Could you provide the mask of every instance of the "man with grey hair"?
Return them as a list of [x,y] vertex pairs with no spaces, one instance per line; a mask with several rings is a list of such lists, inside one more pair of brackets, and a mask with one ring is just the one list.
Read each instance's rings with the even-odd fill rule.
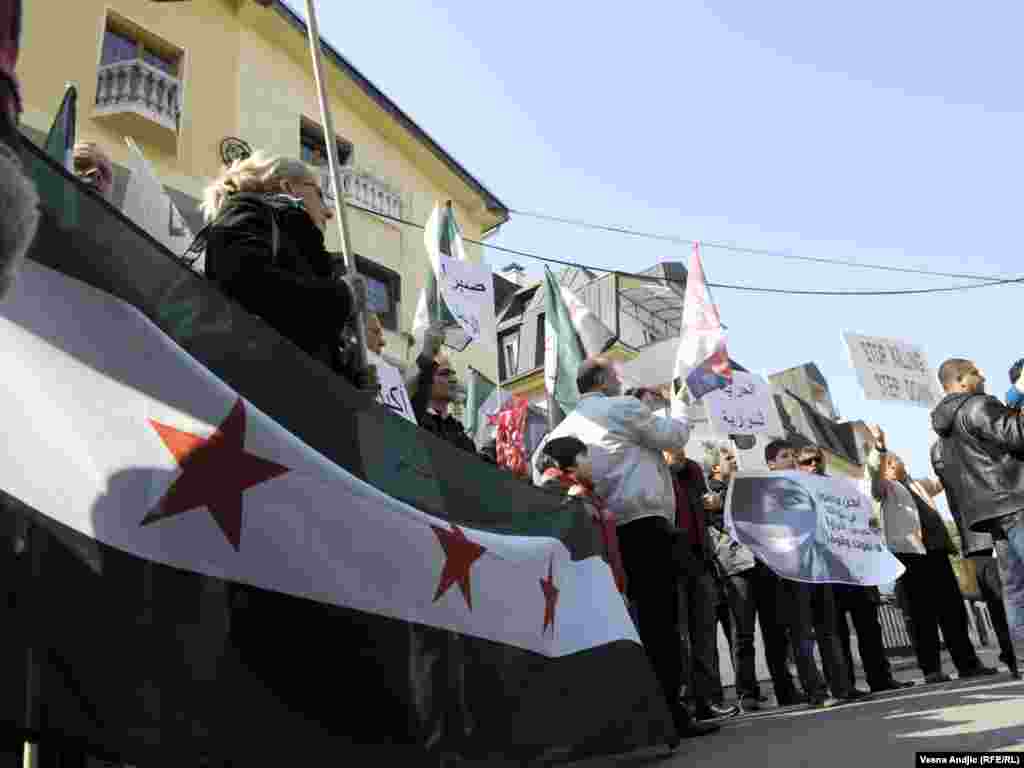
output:
[[586,359],[577,370],[577,387],[581,396],[576,409],[548,434],[533,456],[534,483],[539,485],[543,474],[544,446],[553,439],[574,436],[602,456],[600,477],[595,470],[594,489],[614,516],[626,578],[628,596],[637,606],[639,633],[680,737],[701,735],[719,729],[715,725],[696,722],[678,699],[682,683],[682,664],[678,632],[676,496],[671,473],[661,452],[684,450],[691,430],[685,416],[667,418],[656,416],[640,398],[622,396],[622,384],[612,360],[599,356]]

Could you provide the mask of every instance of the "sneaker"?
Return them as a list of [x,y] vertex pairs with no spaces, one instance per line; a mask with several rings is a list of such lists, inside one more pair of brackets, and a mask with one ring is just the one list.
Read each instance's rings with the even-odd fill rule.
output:
[[822,709],[832,706],[838,702],[838,700],[830,698],[824,695],[819,694],[811,697],[810,698],[807,704],[807,709]]
[[709,704],[697,707],[695,717],[696,721],[703,721],[728,718],[736,716],[740,713],[740,708],[734,705],[714,704]]
[[925,676],[924,681],[927,684],[938,684],[951,682],[952,678],[948,675],[941,673],[933,673]]

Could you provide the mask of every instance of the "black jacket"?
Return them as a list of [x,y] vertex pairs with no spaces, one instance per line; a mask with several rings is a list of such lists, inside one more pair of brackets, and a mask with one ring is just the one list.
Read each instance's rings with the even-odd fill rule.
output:
[[967,529],[979,532],[989,532],[997,519],[1024,511],[1024,463],[1018,457],[1024,455],[1024,418],[1020,410],[1010,409],[994,397],[982,394],[952,394],[946,396],[932,412],[932,426],[940,438],[943,466],[942,480],[949,498],[954,499]]
[[947,477],[949,468],[945,460],[943,452],[945,441],[939,440],[932,445],[930,456],[933,469],[936,475],[942,483],[945,490],[946,500],[961,537],[961,546],[964,557],[982,557],[991,555],[993,548],[992,538],[989,534],[973,531],[965,526],[959,500],[956,496],[955,480]]
[[[325,248],[323,235],[303,208],[285,196],[241,193],[230,198],[207,234],[205,268],[207,277],[216,282],[224,293],[251,313],[258,316],[310,355],[339,373],[347,373],[340,354],[341,334],[353,311],[353,300],[347,285],[332,279],[333,262]],[[278,245],[275,252],[272,215],[276,216]]]
[[432,388],[434,373],[437,367],[436,362],[421,355],[417,359],[417,365],[419,369],[416,390],[411,400],[414,415],[419,425],[449,443],[472,453],[476,453],[475,444],[466,434],[462,424],[449,414],[441,416],[428,412],[429,399]]

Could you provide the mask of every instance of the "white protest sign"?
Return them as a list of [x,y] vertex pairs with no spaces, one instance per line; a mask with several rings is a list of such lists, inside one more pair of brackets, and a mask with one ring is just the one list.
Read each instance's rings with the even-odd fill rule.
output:
[[444,301],[451,313],[470,340],[475,341],[482,338],[488,340],[495,338],[496,332],[494,309],[494,296],[493,279],[489,266],[442,257],[441,265],[440,288]]
[[409,396],[402,378],[400,371],[370,350],[367,350],[368,362],[376,367],[378,376],[378,387],[377,402],[391,411],[413,423],[417,423]]
[[129,148],[128,165],[130,172],[122,208],[123,214],[174,253],[181,255],[193,242],[193,235],[181,214],[161,184],[152,166],[131,138],[127,136],[125,140]]
[[699,402],[705,402],[714,432],[725,435],[747,435],[772,431],[774,426],[772,415],[777,420],[777,414],[773,414],[774,404],[770,387],[762,378],[748,372],[733,371],[731,384],[722,389],[715,390],[704,395]]
[[868,525],[873,508],[870,499],[850,480],[795,471],[780,472],[743,472],[735,474],[730,484],[724,523],[740,543],[749,547],[779,576],[792,580],[816,583],[839,583],[875,586],[893,582],[903,573],[904,567],[885,545],[880,531]]
[[843,333],[853,367],[867,399],[887,401],[898,401],[931,408],[940,400],[936,372],[931,368],[921,347],[902,340]]

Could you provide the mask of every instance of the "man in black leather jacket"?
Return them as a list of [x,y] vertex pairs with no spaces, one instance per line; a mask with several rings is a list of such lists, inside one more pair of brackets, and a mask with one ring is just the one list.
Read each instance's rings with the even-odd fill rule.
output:
[[1024,418],[1020,410],[1008,408],[997,399],[985,393],[985,376],[971,360],[950,358],[940,366],[939,377],[946,395],[932,413],[933,428],[938,435],[943,466],[943,480],[947,494],[954,499],[966,531],[989,534],[993,537],[1004,589],[1004,599],[1009,629],[1019,656],[1024,645],[1024,500]]

